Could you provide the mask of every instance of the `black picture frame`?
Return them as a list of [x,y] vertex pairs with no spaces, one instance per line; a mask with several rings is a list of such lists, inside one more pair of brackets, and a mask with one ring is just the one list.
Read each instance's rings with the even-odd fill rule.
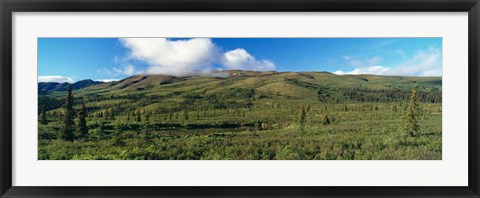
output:
[[[1,9],[0,40],[1,51],[0,56],[1,65],[0,70],[0,110],[1,114],[0,125],[0,197],[314,197],[418,197],[479,197],[479,152],[480,146],[478,117],[479,113],[480,71],[479,51],[480,41],[479,15],[480,9],[479,0],[144,0],[138,1],[129,0],[0,0]],[[298,11],[315,12],[433,12],[441,11],[452,12],[468,12],[468,73],[469,90],[468,159],[468,186],[464,187],[296,187],[165,187],[28,187],[12,186],[12,12],[53,12],[85,12],[89,11],[114,12],[120,11],[125,12],[163,12],[182,11],[193,12],[208,11],[212,12],[225,11],[231,12],[244,11],[251,12],[255,11],[276,12],[281,11],[294,12]]]

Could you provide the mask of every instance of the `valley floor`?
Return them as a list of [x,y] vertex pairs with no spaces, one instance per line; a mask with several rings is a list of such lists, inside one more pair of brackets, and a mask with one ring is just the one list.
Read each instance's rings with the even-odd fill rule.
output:
[[[310,105],[266,105],[251,109],[227,110],[216,112],[218,120],[204,119],[211,112],[195,111],[189,112],[188,123],[183,114],[152,114],[148,119],[136,120],[125,115],[118,115],[113,119],[96,118],[88,117],[89,137],[81,139],[77,139],[71,142],[56,139],[61,121],[59,117],[50,116],[48,125],[39,125],[38,160],[215,160],[442,160],[442,148],[441,103],[421,103],[420,133],[413,137],[407,137],[399,131],[406,104],[393,103],[385,103],[322,104],[314,103]],[[302,108],[307,108],[303,125],[298,121]],[[259,119],[250,120],[256,116],[266,114],[271,118],[260,122]],[[328,124],[323,121],[326,115],[329,120]]]

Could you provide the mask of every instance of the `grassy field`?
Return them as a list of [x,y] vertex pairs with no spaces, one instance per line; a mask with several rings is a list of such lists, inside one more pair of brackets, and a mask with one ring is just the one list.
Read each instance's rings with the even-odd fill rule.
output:
[[[228,71],[225,77],[188,77],[182,78],[162,75],[142,76],[133,76],[120,81],[95,85],[73,91],[74,108],[77,112],[83,102],[86,106],[88,135],[71,141],[62,140],[57,138],[63,124],[65,91],[43,92],[39,94],[39,120],[42,112],[41,107],[45,107],[47,124],[39,124],[38,160],[77,159],[164,160],[363,160],[442,160],[442,150],[441,77],[407,77],[360,75],[336,75],[324,72],[268,72]],[[413,89],[417,89],[420,109],[418,120],[420,131],[416,136],[406,136],[401,129],[410,94]]]

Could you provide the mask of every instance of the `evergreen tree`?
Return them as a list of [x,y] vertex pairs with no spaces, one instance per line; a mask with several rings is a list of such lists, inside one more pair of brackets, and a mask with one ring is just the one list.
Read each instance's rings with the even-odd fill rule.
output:
[[110,112],[110,116],[112,120],[115,120],[115,116],[113,107],[112,107]]
[[137,116],[136,120],[137,122],[141,122],[142,121],[140,113],[140,112],[138,109],[136,116]]
[[109,111],[107,107],[105,110],[104,117],[106,121],[109,117]]
[[322,124],[326,125],[330,124],[330,120],[328,116],[329,115],[325,115],[322,120]]
[[42,113],[41,118],[41,124],[45,125],[48,124],[46,116],[45,105],[46,104],[42,104],[41,115]]
[[74,115],[75,117],[73,106],[73,102],[72,89],[70,83],[67,88],[67,96],[65,100],[65,109],[64,120],[63,125],[60,131],[58,138],[64,140],[69,141],[73,141],[74,137],[73,138],[74,126]]
[[305,124],[306,116],[306,112],[305,107],[302,106],[302,110],[301,112],[299,121],[300,125],[304,126],[303,125]]
[[85,104],[83,103],[79,112],[78,113],[78,124],[76,130],[77,135],[81,138],[85,138],[87,136],[88,132],[88,130],[86,122],[86,114],[87,116]]
[[184,118],[185,120],[189,120],[189,113],[187,108],[185,108],[184,111]]
[[411,94],[410,96],[409,103],[406,110],[403,122],[402,131],[404,135],[412,137],[417,136],[420,130],[420,128],[418,122],[419,110],[420,112],[419,106],[417,102],[417,93],[415,89],[414,89]]

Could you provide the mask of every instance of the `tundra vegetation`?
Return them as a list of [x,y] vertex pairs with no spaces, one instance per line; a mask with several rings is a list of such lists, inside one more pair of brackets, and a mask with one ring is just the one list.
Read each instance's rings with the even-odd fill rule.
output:
[[97,83],[75,90],[69,85],[66,91],[39,91],[38,106],[38,160],[45,160],[438,160],[442,159],[442,77],[411,77],[364,75],[336,75],[325,72],[274,72],[226,71],[226,77],[176,77],[164,75],[137,75],[115,82]]

